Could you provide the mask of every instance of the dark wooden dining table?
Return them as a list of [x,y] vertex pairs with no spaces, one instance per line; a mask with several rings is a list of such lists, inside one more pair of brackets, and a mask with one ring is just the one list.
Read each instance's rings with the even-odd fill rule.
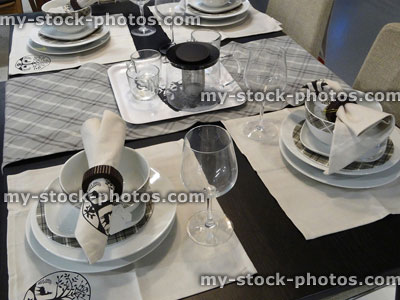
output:
[[[277,273],[287,276],[310,274],[316,276],[333,274],[337,276],[356,276],[361,280],[367,276],[400,274],[400,216],[392,215],[374,223],[307,241],[280,207],[251,166],[243,154],[235,147],[239,169],[238,181],[230,192],[219,198],[219,202],[225,212],[235,225],[235,231],[244,248],[261,276],[273,275]],[[318,299],[335,294],[350,287],[312,285],[295,288],[294,283],[277,286],[238,286],[233,283],[221,289],[214,289],[188,298],[193,299],[270,299],[275,300],[298,299]],[[4,194],[7,190],[7,176],[31,169],[37,169],[62,164],[77,151],[69,152],[21,161],[6,166],[1,175],[1,194],[4,200]],[[7,230],[7,204],[2,200],[0,207],[0,299],[8,299],[7,244],[6,240]],[[180,139],[184,137],[187,130],[171,134],[127,142],[126,145],[133,148],[138,148]],[[137,7],[128,1],[123,3],[94,6],[93,14],[116,13],[138,13]],[[144,38],[133,38],[137,49],[152,48],[156,49],[168,39],[159,26],[156,35]],[[3,146],[5,103],[5,82],[0,82],[0,142]],[[235,41],[244,43],[257,39],[273,38],[284,34],[280,32],[237,39]],[[253,5],[258,9],[265,10],[264,3],[254,0]]]

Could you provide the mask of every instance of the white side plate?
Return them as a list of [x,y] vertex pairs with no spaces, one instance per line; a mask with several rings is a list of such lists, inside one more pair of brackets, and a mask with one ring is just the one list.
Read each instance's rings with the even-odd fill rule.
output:
[[79,262],[67,260],[53,254],[40,245],[40,244],[36,239],[30,226],[30,222],[31,216],[29,216],[26,223],[26,238],[29,245],[32,250],[41,260],[50,265],[61,270],[83,273],[97,273],[104,272],[120,268],[135,262],[155,250],[165,239],[169,234],[174,225],[173,221],[164,232],[153,244],[130,256],[124,258],[106,262],[97,262],[94,264],[90,264],[86,262]]
[[380,173],[363,176],[351,176],[351,177],[338,174],[329,175],[329,176],[324,175],[322,171],[311,166],[305,163],[293,155],[283,143],[281,138],[279,142],[281,153],[282,155],[289,164],[295,169],[304,175],[319,182],[329,185],[339,187],[353,189],[365,189],[379,187],[390,183],[400,177],[400,162],[390,169]]
[[[302,153],[295,144],[293,137],[293,132],[295,127],[305,119],[305,111],[295,111],[290,114],[283,122],[281,128],[281,139],[284,144],[291,153],[300,160],[309,165],[313,167],[324,171],[328,169],[326,166],[322,165],[311,159]],[[396,165],[400,160],[400,130],[397,128],[395,128],[392,133],[390,137],[393,143],[394,147],[394,151],[392,155],[388,161],[381,165],[378,165],[372,168],[355,170],[348,170],[344,169],[340,170],[337,174],[352,176],[356,176],[376,174],[389,169]]]
[[[99,263],[112,261],[118,259],[122,259],[140,252],[158,241],[159,239],[169,227],[173,221],[176,213],[176,203],[155,203],[153,213],[149,220],[139,232],[120,242],[108,245],[102,258],[98,261]],[[33,233],[36,239],[44,249],[61,258],[78,262],[86,263],[87,259],[82,249],[68,246],[59,243],[48,238],[39,227],[35,212],[38,204],[32,206],[32,212],[30,222]],[[173,188],[172,183],[164,176],[157,172],[153,172],[150,181],[150,191],[159,192],[163,197]]]
[[188,3],[188,4],[198,10],[208,13],[220,13],[228,11],[234,9],[242,4],[240,0],[231,0],[224,5],[220,7],[214,7],[208,6],[201,0],[193,0]]
[[244,0],[246,1],[243,1],[242,5],[234,9],[230,10],[226,12],[218,13],[208,13],[204,12],[194,9],[190,6],[187,6],[187,14],[195,16],[199,16],[203,19],[210,20],[219,20],[236,16],[246,13],[250,6],[250,2],[248,0]]
[[95,49],[101,46],[107,42],[110,38],[110,34],[108,33],[102,38],[94,42],[81,46],[75,47],[61,48],[45,47],[40,45],[36,43],[30,39],[27,45],[32,50],[36,52],[51,55],[65,55],[76,54],[84,52]]
[[37,44],[45,47],[58,48],[64,49],[70,47],[76,47],[86,45],[96,41],[107,35],[109,32],[109,27],[103,25],[102,28],[98,30],[86,37],[82,39],[70,41],[62,41],[48,38],[38,33],[41,31],[37,28],[34,28],[31,32],[30,39]]

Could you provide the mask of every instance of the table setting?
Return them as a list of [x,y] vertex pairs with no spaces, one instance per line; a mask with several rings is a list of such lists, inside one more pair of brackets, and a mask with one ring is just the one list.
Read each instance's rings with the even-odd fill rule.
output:
[[[200,285],[199,277],[206,274],[224,274],[231,278],[258,273],[253,261],[254,249],[246,247],[236,229],[243,226],[245,211],[238,218],[232,211],[223,209],[219,199],[231,197],[240,174],[237,157],[242,154],[296,231],[306,242],[371,223],[400,212],[396,197],[399,193],[400,161],[400,134],[393,115],[385,112],[378,101],[364,101],[364,94],[356,90],[359,100],[336,104],[338,100],[326,103],[317,97],[321,92],[350,90],[349,86],[286,35],[242,44],[233,41],[223,46],[223,40],[280,32],[282,23],[255,9],[248,0],[192,0],[188,1],[156,0],[150,10],[161,22],[172,16],[198,17],[201,23],[178,26],[160,24],[170,41],[156,49],[149,47],[136,49],[134,41],[151,38],[157,29],[149,25],[132,28],[114,25],[95,27],[91,21],[73,30],[29,23],[21,29],[14,27],[9,65],[10,75],[18,75],[6,82],[3,168],[13,163],[24,164],[25,159],[47,160],[48,156],[73,151],[63,163],[7,176],[7,191],[32,194],[26,206],[7,202],[7,257],[10,299],[112,299],[177,299],[191,296],[221,286],[220,281],[210,285]],[[205,197],[203,203],[187,203],[147,201],[115,203],[113,197],[101,202],[99,195],[119,195],[134,192],[144,194],[160,194],[164,200],[171,192],[200,193]],[[306,99],[299,103],[286,98],[282,101],[256,101],[250,97],[239,98],[240,92],[249,91],[268,93],[279,89],[290,95],[297,92],[316,94],[317,100]],[[128,141],[146,140],[174,133],[181,134],[180,138],[134,148]],[[42,193],[64,194],[75,200],[55,203],[37,200]],[[61,6],[69,4],[64,0],[52,0],[42,7],[45,13],[52,14]],[[202,97],[207,93],[219,93],[227,98],[204,102]],[[133,1],[143,17],[145,1]],[[80,8],[76,12],[90,16],[91,8]]]
[[[42,10],[45,14],[46,19],[39,20],[35,23],[27,23],[14,28],[12,45],[9,62],[9,75],[38,73],[78,67],[88,62],[107,63],[112,63],[129,59],[128,54],[136,50],[127,25],[119,25],[115,22],[123,15],[108,15],[107,20],[114,19],[113,23],[106,25],[105,18],[100,23],[101,16],[92,17],[90,6],[70,13],[66,12],[58,13],[57,9],[70,2],[67,0],[53,0],[43,5]],[[66,18],[70,17],[72,25],[68,25],[67,21],[63,22],[56,22],[56,17]],[[75,19],[83,17],[82,23],[73,23]],[[55,22],[44,22],[47,18]]]
[[[79,207],[72,203],[63,203],[63,209],[47,208],[53,204],[32,200],[27,207],[21,209],[18,204],[9,204],[8,228],[15,233],[8,233],[10,285],[10,297],[28,299],[42,295],[61,296],[70,295],[87,299],[99,297],[103,299],[117,295],[138,299],[172,299],[184,297],[216,287],[212,286],[201,286],[196,278],[205,272],[224,272],[232,276],[257,272],[233,231],[232,223],[228,221],[231,231],[218,235],[216,230],[222,226],[220,219],[225,216],[217,202],[214,203],[212,212],[215,222],[219,221],[218,226],[211,229],[220,240],[206,236],[197,244],[191,241],[186,231],[186,224],[192,215],[205,205],[200,203],[126,203],[115,205],[107,203],[97,204],[86,199]],[[86,172],[88,166],[103,164],[112,165],[120,170],[127,190],[143,190],[157,192],[164,196],[171,190],[194,190],[213,179],[201,171],[194,183],[183,170],[182,177],[189,179],[181,181],[179,160],[183,160],[187,170],[195,178],[192,168],[198,169],[191,148],[181,156],[183,140],[136,150],[124,147],[125,122],[112,112],[106,111],[101,120],[93,117],[82,125],[82,137],[86,150],[77,154],[63,165],[41,170],[32,171],[9,177],[9,189],[34,193],[52,190],[56,192],[74,191],[74,183],[71,178],[81,178],[79,172]],[[212,186],[218,191],[210,194],[208,201],[229,191],[236,181],[237,171],[233,166],[236,157],[232,156],[225,181],[217,180]],[[97,211],[98,219],[87,218],[84,212],[89,211]],[[118,228],[118,217],[122,222],[133,221],[136,212],[136,222]],[[105,186],[98,183],[88,190],[100,192]],[[213,134],[211,130],[221,130],[209,127],[195,134]],[[214,166],[201,165],[210,175]],[[233,143],[227,134],[221,142]],[[25,277],[20,274],[19,268],[26,268]],[[167,270],[172,271],[174,276],[162,274]],[[76,226],[74,231],[69,228],[71,221]],[[222,147],[218,143],[206,147]],[[27,184],[32,175],[36,179]],[[208,243],[215,246],[203,248]],[[193,234],[205,232],[194,230]],[[71,209],[79,212],[68,213]],[[114,143],[104,143],[111,139]],[[23,188],[17,188],[22,182]],[[137,213],[143,207],[143,213]],[[159,155],[161,148],[164,155]],[[228,163],[221,159],[221,164]],[[56,226],[57,232],[51,231]],[[177,277],[181,283],[176,284]],[[47,180],[48,186],[43,185]]]

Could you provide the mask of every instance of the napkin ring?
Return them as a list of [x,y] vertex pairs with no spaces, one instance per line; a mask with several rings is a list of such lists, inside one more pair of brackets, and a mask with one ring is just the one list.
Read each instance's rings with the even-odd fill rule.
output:
[[103,178],[110,181],[114,186],[114,192],[119,195],[121,195],[123,190],[123,178],[119,171],[113,167],[108,165],[98,165],[87,170],[84,174],[82,181],[82,190],[86,193],[90,183],[94,180],[98,179]]

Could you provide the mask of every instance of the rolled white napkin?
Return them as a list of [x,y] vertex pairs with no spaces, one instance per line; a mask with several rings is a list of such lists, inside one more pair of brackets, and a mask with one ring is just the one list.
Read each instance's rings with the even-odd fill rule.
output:
[[387,139],[394,128],[395,124],[395,120],[393,115],[366,107],[358,104],[348,103],[338,109],[330,152],[329,163],[329,168],[324,174],[329,175],[335,173],[353,162],[358,160]]
[[[119,116],[109,111],[104,111],[102,120],[95,118],[87,120],[82,126],[81,133],[84,147],[88,162],[89,168],[100,165],[107,165],[118,168],[124,144],[125,138],[126,124]],[[91,197],[89,202],[87,198],[82,205],[75,232],[75,236],[86,255],[88,259],[89,263],[94,263],[102,257],[106,246],[110,228],[110,220],[113,206],[110,200],[108,201],[99,203],[98,199]],[[96,195],[103,193],[109,195],[112,188],[109,182],[104,179],[99,179],[94,181],[89,185],[88,194],[94,193]]]

